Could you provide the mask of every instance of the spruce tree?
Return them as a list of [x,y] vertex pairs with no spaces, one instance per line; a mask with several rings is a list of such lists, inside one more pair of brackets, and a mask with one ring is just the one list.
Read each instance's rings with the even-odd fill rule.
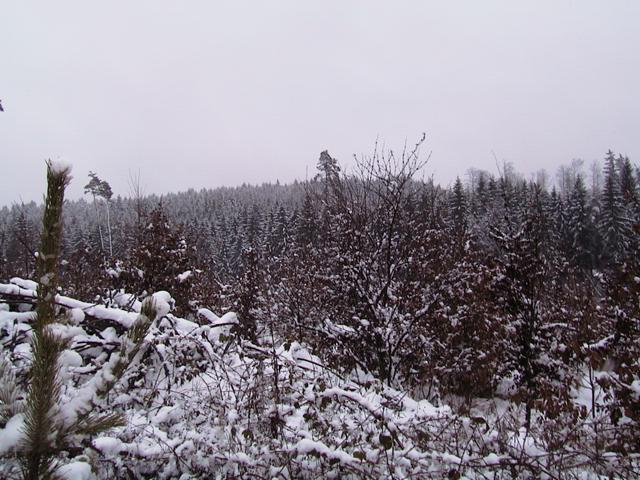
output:
[[462,183],[459,177],[457,177],[449,200],[449,223],[454,247],[453,252],[456,258],[460,256],[464,248],[468,227],[468,204]]
[[502,306],[508,329],[512,335],[506,340],[504,361],[500,368],[500,375],[514,376],[517,389],[513,398],[525,404],[525,428],[530,429],[533,410],[539,405],[553,407],[553,400],[562,392],[556,388],[562,375],[559,359],[553,355],[553,346],[557,340],[557,333],[553,328],[560,324],[558,316],[562,313],[557,303],[563,298],[558,294],[559,286],[558,279],[562,273],[563,261],[552,240],[549,214],[544,207],[543,194],[539,187],[534,186],[530,200],[526,206],[525,218],[506,218],[507,228],[492,228],[492,235],[496,243],[498,260],[504,272],[499,281],[497,300]]
[[568,255],[575,265],[587,271],[589,271],[595,267],[595,261],[597,257],[597,238],[598,234],[592,221],[592,216],[587,195],[587,191],[581,175],[578,175],[569,199],[568,208],[568,217],[567,222],[569,237],[569,246]]
[[603,238],[605,251],[604,252],[605,258],[615,264],[623,261],[630,247],[631,231],[631,224],[624,207],[623,199],[620,187],[618,172],[616,168],[616,160],[613,152],[609,150],[605,158],[604,173],[605,180],[600,202],[601,208],[599,226],[600,232]]
[[620,173],[620,187],[623,200],[626,205],[633,205],[637,203],[638,199],[638,195],[636,178],[634,176],[633,167],[629,158],[625,157],[619,159],[621,160]]
[[317,229],[317,221],[315,209],[311,195],[308,191],[305,195],[301,211],[297,222],[295,234],[296,234],[295,238],[296,242],[302,245],[309,245],[316,241]]
[[326,150],[321,153],[317,164],[317,168],[322,178],[324,190],[324,198],[326,202],[329,195],[329,192],[334,184],[339,181],[340,167],[336,159],[332,158]]
[[18,211],[14,213],[9,231],[8,239],[6,248],[8,261],[14,268],[13,274],[22,276],[28,279],[34,272],[35,264],[34,260],[35,244],[34,238],[36,234],[36,229],[25,213],[23,205]]

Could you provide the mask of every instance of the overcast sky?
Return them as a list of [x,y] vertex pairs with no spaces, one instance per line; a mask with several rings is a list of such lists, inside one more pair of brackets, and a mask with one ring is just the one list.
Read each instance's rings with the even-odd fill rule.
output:
[[579,157],[591,162],[610,148],[640,162],[640,1],[391,1],[138,1],[4,1],[0,12],[0,98],[5,111],[0,113],[0,205],[42,199],[45,158],[63,159],[73,164],[75,178],[68,196],[78,198],[90,169],[112,184],[114,194],[129,195],[128,176],[139,171],[146,193],[278,180],[286,182],[313,174],[320,151],[326,149],[343,164],[349,165],[353,154],[370,153],[377,137],[396,150],[427,132],[426,153],[433,152],[426,172],[445,184],[471,167],[496,170],[492,152],[526,173],[543,167],[554,172],[558,165]]

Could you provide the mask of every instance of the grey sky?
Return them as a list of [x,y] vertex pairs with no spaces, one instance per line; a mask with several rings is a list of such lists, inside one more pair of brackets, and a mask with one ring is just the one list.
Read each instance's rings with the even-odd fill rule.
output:
[[40,2],[4,0],[0,13],[0,98],[6,112],[0,112],[0,205],[41,198],[44,187],[44,158],[59,158],[73,163],[75,178],[69,196],[80,197],[90,169],[111,183],[115,194],[127,195],[129,172],[140,172],[145,191],[159,193],[186,189],[303,178],[307,167],[312,176],[320,150],[326,149],[347,166],[353,153],[369,153],[378,135],[392,149],[415,141],[423,130],[427,133],[426,149],[434,152],[427,171],[446,184],[471,166],[496,171],[491,151],[526,172],[544,168],[551,170],[577,156],[591,162],[610,148],[628,155],[637,163],[640,158],[640,1],[401,1],[397,2],[305,1],[115,1],[103,2],[71,1]]

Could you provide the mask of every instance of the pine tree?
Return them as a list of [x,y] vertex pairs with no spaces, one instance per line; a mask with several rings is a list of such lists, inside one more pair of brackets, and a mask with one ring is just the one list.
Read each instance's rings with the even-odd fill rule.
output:
[[[105,201],[107,217],[107,228],[108,236],[109,256],[113,257],[113,250],[111,224],[110,217],[110,203],[113,193],[111,187],[106,181],[102,180],[93,172],[88,172],[91,179],[88,184],[84,187],[85,194],[90,193],[94,200],[94,207],[95,205],[98,212],[96,199],[101,198]],[[101,223],[98,217],[98,226],[100,237],[101,247],[104,252],[105,249]]]
[[60,392],[57,363],[60,355],[67,345],[66,341],[54,334],[48,327],[55,319],[55,298],[57,287],[58,269],[58,257],[62,240],[62,207],[64,200],[64,191],[70,180],[70,172],[68,168],[56,168],[48,161],[47,166],[47,182],[48,186],[43,221],[43,230],[37,260],[37,275],[38,281],[36,318],[33,330],[32,345],[33,355],[25,419],[25,442],[22,460],[24,478],[30,480],[53,477],[55,466],[52,460],[55,449],[54,439],[52,435],[55,431],[56,416]]

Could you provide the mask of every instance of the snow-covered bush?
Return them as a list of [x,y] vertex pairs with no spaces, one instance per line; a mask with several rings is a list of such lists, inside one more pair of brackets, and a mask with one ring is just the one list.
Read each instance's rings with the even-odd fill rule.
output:
[[[468,417],[456,415],[447,406],[435,406],[425,400],[415,401],[405,392],[395,390],[371,377],[345,376],[330,371],[303,343],[261,340],[255,343],[239,341],[230,333],[239,320],[230,312],[220,318],[207,309],[199,309],[197,323],[170,314],[171,297],[164,291],[153,295],[157,311],[129,367],[102,397],[94,393],[116,376],[110,376],[128,344],[142,305],[134,301],[132,311],[89,304],[58,295],[59,321],[50,326],[68,345],[59,357],[61,418],[69,420],[91,400],[93,415],[120,414],[126,422],[104,433],[85,431],[72,436],[58,454],[59,474],[71,478],[249,478],[483,478],[540,477],[595,478],[596,474],[629,475],[636,459],[592,448],[595,421],[601,422],[599,435],[605,435],[606,418],[586,416],[569,425],[534,414],[531,430],[521,429],[522,408],[507,402],[476,405]],[[13,278],[12,284],[0,285],[0,329],[2,422],[0,426],[0,476],[11,478],[19,475],[17,456],[22,436],[20,407],[30,361],[31,312],[21,312],[36,295],[33,283]],[[124,295],[119,300],[123,305],[131,304]]]

